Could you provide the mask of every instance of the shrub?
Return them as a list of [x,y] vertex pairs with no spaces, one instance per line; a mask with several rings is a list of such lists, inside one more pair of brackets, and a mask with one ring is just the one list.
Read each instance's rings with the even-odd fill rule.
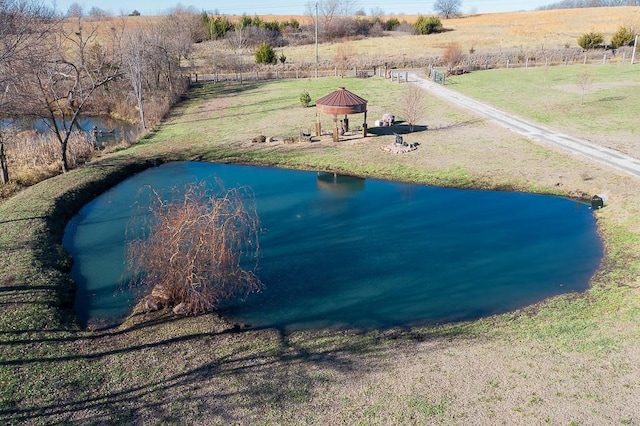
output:
[[384,21],[383,26],[384,30],[389,31],[393,31],[401,25],[400,21],[396,18],[390,18],[385,22]]
[[622,46],[633,45],[635,36],[635,32],[631,29],[624,26],[621,26],[614,34],[612,38],[611,43],[613,48],[618,48]]
[[459,44],[455,43],[449,43],[446,48],[443,55],[443,61],[449,70],[451,70],[460,64],[464,58],[464,55],[461,48]]
[[269,44],[263,41],[256,50],[255,55],[256,62],[259,64],[270,64],[275,62],[276,58],[276,54],[274,48]]
[[600,33],[594,32],[585,33],[580,36],[577,41],[579,46],[584,49],[591,49],[599,46],[603,44],[604,40],[604,36]]
[[260,281],[254,273],[241,267],[241,262],[253,258],[257,263],[259,222],[254,207],[249,208],[245,200],[250,196],[239,189],[225,190],[221,189],[215,195],[202,183],[188,185],[171,201],[166,201],[162,195],[152,190],[151,215],[147,228],[135,221],[132,225],[136,233],[148,235],[136,238],[128,242],[127,265],[132,277],[132,283],[150,291],[151,295],[146,298],[147,303],[155,307],[159,305],[176,307],[181,304],[180,311],[191,316],[212,311],[223,301],[235,296],[245,296],[261,287]]
[[311,101],[311,97],[307,90],[301,93],[300,97],[300,101],[303,107],[307,107],[310,105]]
[[423,16],[419,16],[414,25],[414,27],[417,33],[423,35],[441,32],[443,31],[443,27],[441,22],[439,18],[434,16],[428,17]]

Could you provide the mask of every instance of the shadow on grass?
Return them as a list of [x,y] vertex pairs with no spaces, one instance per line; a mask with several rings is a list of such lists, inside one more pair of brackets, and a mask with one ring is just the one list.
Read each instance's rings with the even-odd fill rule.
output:
[[391,126],[371,127],[367,129],[368,133],[378,136],[387,136],[397,134],[402,134],[419,133],[427,131],[429,127],[422,125],[415,125],[412,132],[409,125],[404,123],[399,123]]
[[0,220],[0,224],[14,223],[19,222],[29,221],[33,220],[46,219],[46,217],[42,216],[35,216],[33,217],[17,218],[5,220]]
[[[64,342],[80,349],[75,354],[62,356],[35,356],[1,360],[0,365],[27,371],[31,369],[50,371],[57,388],[77,389],[58,401],[40,404],[28,400],[12,406],[0,406],[0,418],[15,422],[54,422],[72,418],[76,420],[110,424],[116,422],[139,423],[145,418],[166,421],[177,418],[188,423],[197,412],[198,419],[209,419],[213,422],[247,422],[264,414],[263,410],[277,413],[283,409],[296,410],[315,398],[325,398],[326,386],[347,383],[365,373],[386,368],[389,351],[427,340],[448,340],[466,335],[462,329],[387,330],[383,331],[333,330],[289,333],[281,329],[243,329],[233,326],[210,332],[189,332],[200,319],[165,316],[124,330],[107,330],[54,338],[40,338],[38,343]],[[80,388],[83,366],[97,369],[104,378],[101,386]],[[34,339],[15,340],[11,345],[33,345]],[[141,333],[150,341],[138,344]],[[174,336],[161,337],[165,332]]]
[[452,129],[465,127],[472,126],[476,124],[480,124],[486,121],[487,120],[482,118],[478,118],[476,119],[472,119],[464,121],[456,122],[443,126],[437,126],[439,127],[432,129],[435,130],[448,130]]
[[[215,117],[189,118],[189,115],[195,115],[200,112],[191,114],[187,113],[179,114],[184,119],[177,119],[172,120],[171,125],[172,126],[183,124],[195,123],[204,122],[209,122],[213,118],[221,120],[232,120],[237,119],[238,127],[243,127],[247,125],[247,113],[241,109],[235,114],[228,114],[222,115]],[[283,109],[280,107],[275,107],[268,109],[263,109],[259,111],[260,114],[264,114],[281,111]],[[248,104],[244,107],[252,106]]]
[[199,100],[204,100],[215,97],[221,97],[236,96],[248,91],[255,89],[266,83],[253,81],[251,82],[231,84],[209,82],[195,83],[191,87],[172,108],[163,121],[163,123],[184,115],[184,111],[180,107],[189,102]]

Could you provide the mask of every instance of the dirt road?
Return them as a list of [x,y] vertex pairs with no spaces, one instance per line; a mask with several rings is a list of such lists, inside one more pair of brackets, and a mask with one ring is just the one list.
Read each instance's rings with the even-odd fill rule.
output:
[[634,158],[615,150],[607,148],[573,136],[562,133],[478,101],[447,88],[428,79],[422,75],[422,70],[409,71],[410,76],[409,81],[415,84],[429,92],[460,106],[473,111],[478,114],[534,141],[568,150],[637,177],[640,178],[640,160]]

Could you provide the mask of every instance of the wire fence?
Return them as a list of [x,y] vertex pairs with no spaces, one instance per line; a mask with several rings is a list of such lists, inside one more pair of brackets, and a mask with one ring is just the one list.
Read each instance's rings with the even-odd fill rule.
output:
[[633,52],[633,48],[628,46],[617,49],[600,49],[584,50],[576,48],[569,48],[553,50],[527,50],[481,53],[471,53],[463,55],[455,67],[446,67],[441,57],[406,57],[401,61],[389,61],[374,65],[362,58],[355,58],[352,62],[360,62],[366,65],[350,65],[336,66],[326,62],[319,64],[316,69],[313,64],[288,64],[284,66],[248,65],[241,71],[192,72],[189,77],[190,83],[211,82],[233,84],[255,81],[286,79],[302,79],[326,77],[385,77],[397,82],[406,82],[406,69],[424,69],[426,73],[443,85],[447,75],[483,70],[494,69],[527,68],[556,66],[613,64],[628,65],[640,63],[640,54]]

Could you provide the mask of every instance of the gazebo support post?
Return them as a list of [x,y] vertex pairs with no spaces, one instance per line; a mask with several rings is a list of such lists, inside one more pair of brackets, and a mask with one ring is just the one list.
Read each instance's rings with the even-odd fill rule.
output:
[[367,111],[365,111],[364,114],[363,132],[363,137],[366,138],[367,136]]
[[315,132],[315,134],[317,137],[321,136],[321,125],[318,113],[316,112]]

